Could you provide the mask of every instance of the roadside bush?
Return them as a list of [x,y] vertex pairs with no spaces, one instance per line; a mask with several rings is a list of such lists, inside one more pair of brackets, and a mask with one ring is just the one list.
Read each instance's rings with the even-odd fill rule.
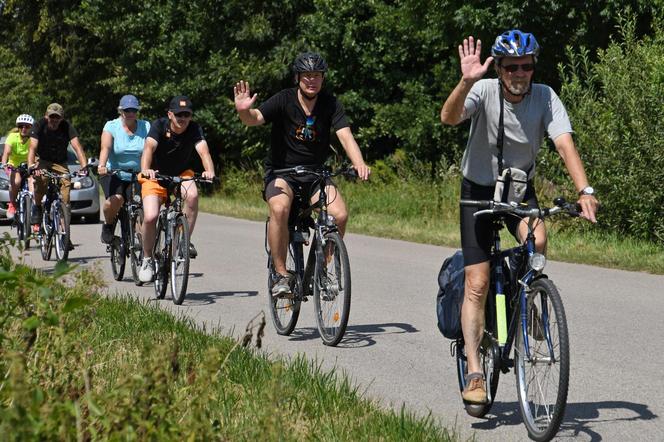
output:
[[591,183],[596,189],[603,207],[599,217],[601,228],[644,239],[660,241],[664,240],[664,188],[660,183],[664,174],[664,64],[664,33],[660,29],[653,37],[635,38],[634,19],[623,20],[621,31],[621,41],[612,43],[607,49],[599,52],[599,60],[596,64],[590,63],[588,50],[569,51],[569,63],[560,69],[564,83],[561,93],[575,128],[575,137]]

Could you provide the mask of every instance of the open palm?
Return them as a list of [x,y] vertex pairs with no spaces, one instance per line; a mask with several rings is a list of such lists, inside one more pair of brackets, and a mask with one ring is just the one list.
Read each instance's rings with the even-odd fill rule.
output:
[[477,40],[476,46],[474,39],[471,35],[468,39],[464,39],[463,44],[459,45],[459,52],[462,75],[464,79],[475,81],[481,79],[486,73],[490,64],[493,60],[493,57],[488,57],[483,64],[480,60],[481,46],[481,40]]
[[251,109],[257,98],[257,94],[251,95],[249,83],[241,80],[242,81],[238,82],[234,88],[234,96],[235,106],[237,111],[245,111]]

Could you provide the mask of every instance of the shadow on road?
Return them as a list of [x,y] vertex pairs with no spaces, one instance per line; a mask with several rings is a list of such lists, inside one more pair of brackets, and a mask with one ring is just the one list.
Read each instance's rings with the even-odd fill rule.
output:
[[[344,337],[337,347],[342,348],[361,348],[371,346],[376,343],[375,337],[379,335],[391,334],[412,333],[420,332],[415,327],[410,324],[402,323],[385,323],[382,324],[351,325],[347,327]],[[298,328],[289,337],[289,341],[305,341],[315,339],[321,339],[317,328],[311,327],[305,328]]]
[[256,291],[245,291],[239,290],[237,291],[206,292],[204,293],[189,293],[186,295],[185,302],[186,305],[207,305],[216,303],[218,297],[250,297],[257,296],[258,292]]
[[[659,418],[648,407],[647,405],[621,401],[606,401],[602,402],[571,403],[567,405],[565,417],[557,436],[577,438],[585,434],[591,442],[604,440],[602,436],[592,429],[595,424],[608,422],[609,423],[649,420]],[[472,428],[480,430],[490,430],[500,426],[509,425],[524,425],[519,409],[519,404],[515,402],[502,403],[497,401],[492,408],[488,418],[472,425]],[[604,418],[600,416],[602,410],[607,410],[610,415]],[[619,413],[622,417],[612,417]]]

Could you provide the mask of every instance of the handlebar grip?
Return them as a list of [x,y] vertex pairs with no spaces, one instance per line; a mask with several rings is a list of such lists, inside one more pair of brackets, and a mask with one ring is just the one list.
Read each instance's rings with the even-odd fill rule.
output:
[[492,204],[492,201],[480,200],[467,200],[463,199],[459,201],[461,206],[466,206],[482,208],[487,209],[491,208]]

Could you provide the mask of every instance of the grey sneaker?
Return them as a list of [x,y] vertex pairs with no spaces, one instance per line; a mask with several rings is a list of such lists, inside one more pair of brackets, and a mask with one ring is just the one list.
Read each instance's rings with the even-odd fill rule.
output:
[[292,293],[291,288],[291,275],[290,274],[286,275],[279,275],[279,277],[272,287],[271,292],[273,296],[277,296]]
[[144,257],[139,272],[139,280],[142,282],[147,283],[152,281],[154,276],[153,262],[152,258]]

